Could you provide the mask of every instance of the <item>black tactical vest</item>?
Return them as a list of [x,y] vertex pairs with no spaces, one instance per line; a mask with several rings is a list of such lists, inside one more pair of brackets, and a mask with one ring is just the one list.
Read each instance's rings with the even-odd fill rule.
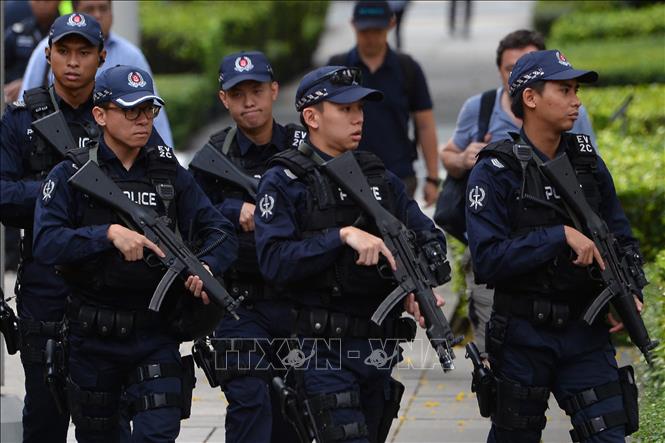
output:
[[[25,178],[31,178],[37,180],[43,180],[53,167],[64,158],[45,140],[34,132],[31,132],[30,136],[32,147],[24,152],[23,162],[26,173]],[[25,105],[31,113],[32,122],[55,112],[58,108],[52,89],[43,86],[27,90],[24,94]],[[68,121],[67,123],[74,139],[78,144],[78,148],[83,148],[93,132],[97,132],[93,122],[84,122]]]
[[[211,136],[210,143],[242,170],[249,175],[260,178],[268,168],[268,160],[283,149],[290,148],[296,148],[304,137],[305,131],[301,126],[291,124],[286,126],[288,147],[276,147],[271,144],[255,151],[255,155],[241,156],[236,136],[237,128],[229,127]],[[237,234],[239,243],[238,258],[225,275],[228,284],[232,284],[229,280],[255,283],[262,280],[257,258],[254,232],[239,231]],[[223,180],[213,178],[215,186],[211,192],[215,195],[210,195],[211,200],[215,202],[221,201],[225,198],[233,198],[254,204],[255,203],[243,189]],[[224,143],[229,135],[234,138],[228,143]]]
[[[574,226],[554,185],[546,178],[533,158],[528,162],[524,174],[521,165],[513,152],[514,142],[507,140],[486,146],[479,154],[479,159],[486,157],[495,157],[512,170],[524,181],[524,194],[518,188],[510,198],[509,207],[511,226],[511,236],[519,236],[531,231],[546,227],[563,224]],[[561,300],[573,300],[584,303],[603,288],[598,282],[589,278],[588,269],[573,265],[574,252],[567,246],[563,252],[547,263],[522,275],[512,276],[504,281],[496,281],[495,286],[497,292],[535,296],[545,296]],[[597,214],[600,209],[599,179],[596,170],[598,158],[587,135],[566,133],[562,135],[566,153],[572,164],[587,200]]]
[[[119,307],[125,309],[145,309],[154,290],[164,274],[164,269],[155,257],[151,261],[154,265],[149,265],[144,261],[126,262],[116,247],[73,266],[65,268],[63,275],[75,288],[74,292],[78,295],[105,305]],[[174,156],[166,156],[160,155],[166,148],[162,146],[143,147],[146,152],[147,172],[144,178],[139,180],[124,180],[111,173],[105,163],[100,163],[100,167],[104,170],[132,201],[155,211],[161,216],[167,216],[170,228],[175,229],[176,222],[175,191],[175,183],[178,164]],[[107,224],[123,224],[116,214],[110,209],[86,196],[78,227]],[[172,286],[178,286],[177,282]]]
[[[287,168],[307,186],[306,210],[301,214],[300,229],[303,238],[319,235],[328,229],[353,225],[380,237],[379,231],[372,220],[363,215],[362,209],[323,172],[319,168],[314,161],[299,150],[287,150],[272,158],[269,166],[282,166]],[[362,297],[366,301],[371,299],[382,300],[396,285],[387,263],[380,262],[379,267],[360,266],[356,264],[357,254],[351,247],[344,246],[340,255],[332,266],[309,278],[291,284],[284,290],[289,296],[298,293],[322,293],[324,305],[331,303],[333,298],[343,297],[350,298]],[[395,191],[385,177],[385,167],[379,158],[367,151],[355,151],[354,154],[378,200],[390,213],[396,214],[396,200]]]

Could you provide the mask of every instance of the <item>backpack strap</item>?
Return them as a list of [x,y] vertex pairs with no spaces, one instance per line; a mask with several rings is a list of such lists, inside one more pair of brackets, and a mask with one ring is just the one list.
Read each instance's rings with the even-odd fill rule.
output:
[[477,125],[478,127],[478,141],[482,142],[489,128],[492,111],[496,101],[497,92],[495,88],[482,93],[480,100],[480,106]]
[[416,102],[415,92],[416,94],[416,79],[415,60],[407,54],[400,52],[395,52],[405,81],[404,85],[410,110]]
[[290,123],[285,126],[287,136],[286,138],[287,146],[283,147],[279,149],[288,147],[297,149],[300,143],[304,141],[307,135],[307,130],[302,126],[294,123]]

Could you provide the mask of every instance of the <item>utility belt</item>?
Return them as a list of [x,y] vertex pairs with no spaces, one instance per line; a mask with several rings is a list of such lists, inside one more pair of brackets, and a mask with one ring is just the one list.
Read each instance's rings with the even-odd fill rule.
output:
[[60,340],[63,324],[61,321],[57,322],[48,322],[25,319],[19,319],[20,342],[21,358],[24,363],[38,363],[40,364],[44,362],[44,344],[47,339],[53,339]]
[[530,321],[535,326],[548,326],[557,329],[565,327],[570,321],[574,321],[581,318],[584,309],[584,305],[577,303],[570,303],[560,300],[553,300],[549,298],[541,297],[535,297],[523,295],[510,295],[503,292],[495,291],[493,309],[498,315],[509,317],[513,316]]
[[321,309],[301,309],[298,313],[295,325],[299,335],[329,338],[364,338],[397,339],[401,341],[411,341],[415,338],[416,330],[415,320],[408,318],[386,318],[380,326],[365,318],[352,316],[348,314]]
[[246,280],[236,279],[231,278],[229,279],[225,279],[227,288],[230,295],[235,299],[238,299],[241,295],[245,302],[250,302],[273,299],[276,298],[277,294],[262,282],[258,283],[250,282]]
[[164,327],[164,321],[159,313],[147,310],[137,311],[125,311],[110,307],[89,303],[76,296],[70,296],[67,301],[66,314],[68,321],[77,323],[84,335],[96,335],[102,337],[126,338],[136,330],[154,329]]

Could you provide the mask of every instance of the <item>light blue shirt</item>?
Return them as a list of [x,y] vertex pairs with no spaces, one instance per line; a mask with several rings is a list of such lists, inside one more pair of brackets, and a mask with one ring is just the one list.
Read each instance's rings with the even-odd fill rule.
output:
[[[455,145],[463,151],[471,142],[476,141],[480,138],[478,132],[478,117],[480,110],[480,101],[482,93],[471,97],[465,102],[458,116],[456,127],[452,138]],[[488,131],[491,135],[490,143],[510,138],[507,132],[519,132],[521,128],[515,124],[511,117],[505,112],[501,106],[501,95],[503,91],[503,87],[499,87],[496,92],[496,98],[489,123]],[[585,108],[582,106],[579,110],[579,116],[570,132],[589,135],[596,150],[596,138],[594,133]]]
[[[109,35],[104,43],[107,53],[105,62],[97,71],[97,76],[106,69],[120,64],[134,66],[146,71],[152,76],[150,67],[141,50],[129,41],[109,31]],[[48,38],[44,38],[37,46],[32,53],[23,77],[23,82],[19,97],[22,97],[24,92],[29,89],[42,86],[48,69],[48,84],[52,83],[54,78],[45,58],[45,49],[48,45]],[[173,147],[173,139],[165,108],[163,108],[154,123],[154,127],[167,145]],[[157,89],[155,85],[155,93],[158,94]]]

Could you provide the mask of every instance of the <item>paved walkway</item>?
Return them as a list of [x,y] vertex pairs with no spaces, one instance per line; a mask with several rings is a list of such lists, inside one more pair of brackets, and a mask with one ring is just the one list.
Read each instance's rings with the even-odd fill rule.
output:
[[[403,27],[404,49],[420,62],[426,74],[435,105],[439,142],[444,142],[450,137],[458,111],[467,96],[498,85],[498,75],[494,61],[494,51],[500,38],[512,30],[529,26],[532,7],[530,2],[475,2],[470,38],[450,38],[447,27],[448,2],[412,2],[405,16]],[[480,442],[485,440],[490,421],[479,417],[475,397],[470,391],[471,366],[461,348],[456,349],[456,370],[446,374],[436,365],[423,333],[419,331],[420,341],[406,350],[404,362],[395,373],[406,387],[399,420],[394,424],[388,442]],[[226,402],[220,391],[209,387],[200,371],[193,401],[192,418],[183,422],[179,442],[224,442],[224,414]],[[353,36],[349,22],[353,6],[352,2],[332,2],[328,15],[325,33],[314,58],[316,64],[323,64],[329,56],[353,46]],[[7,356],[3,347],[5,367],[5,384],[2,388],[2,410],[8,405],[12,396],[23,398],[23,377],[18,356]],[[568,442],[568,421],[552,400],[548,414],[548,425],[543,437],[544,442]],[[298,81],[283,86],[275,108],[276,119],[281,122],[298,121],[292,104]],[[209,125],[190,141],[190,148],[201,147],[210,134],[230,124],[229,116],[220,116],[219,120]],[[456,303],[445,287],[438,288],[450,301],[447,311]],[[14,287],[11,273],[6,280],[6,288]],[[184,354],[190,353],[190,344],[184,344],[181,349]],[[185,153],[181,160],[187,165],[190,153]],[[424,168],[419,163],[418,174],[424,175]],[[69,441],[74,441],[72,427]]]

